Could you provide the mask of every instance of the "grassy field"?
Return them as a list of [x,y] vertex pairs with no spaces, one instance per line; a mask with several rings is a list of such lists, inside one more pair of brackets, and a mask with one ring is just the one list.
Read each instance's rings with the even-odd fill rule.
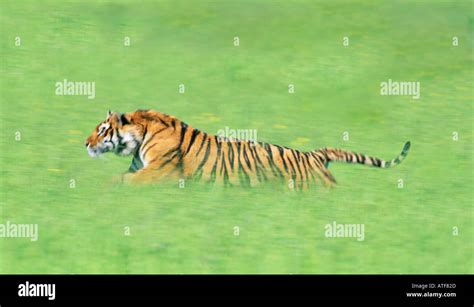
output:
[[[0,222],[39,224],[39,240],[33,243],[27,238],[0,238],[0,273],[474,273],[473,252],[473,162],[472,158],[473,46],[474,21],[471,1],[213,1],[178,1],[135,2],[131,1],[98,2],[84,1],[2,1],[0,9],[1,149]],[[271,185],[252,189],[228,188],[197,183],[179,189],[177,181],[139,187],[110,184],[110,179],[126,170],[132,160],[110,154],[101,159],[90,159],[83,142],[109,110],[125,112],[148,108],[163,111],[211,134],[226,127],[258,130],[258,140],[308,150],[326,146],[340,147],[389,159],[397,156],[406,140],[413,142],[408,158],[395,169],[381,170],[360,166],[337,164],[330,168],[339,183],[333,190],[321,187],[299,194]],[[421,82],[421,98],[380,95],[380,83],[389,80]],[[96,97],[55,95],[55,82],[64,80],[96,82]],[[365,239],[325,237],[325,225],[333,222],[365,225]],[[124,37],[130,37],[131,46],[124,46]],[[294,84],[295,93],[288,93],[288,84]],[[185,93],[178,93],[180,83],[185,85]],[[349,37],[349,46],[343,46],[343,37]],[[343,132],[349,132],[349,140],[343,140]],[[458,46],[453,46],[453,36],[458,37]],[[234,37],[239,37],[239,46],[234,46]]]

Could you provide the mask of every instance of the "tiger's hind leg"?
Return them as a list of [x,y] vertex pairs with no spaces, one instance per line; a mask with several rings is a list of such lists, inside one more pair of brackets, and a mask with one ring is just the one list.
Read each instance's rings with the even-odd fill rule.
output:
[[327,167],[323,167],[321,168],[320,168],[318,173],[320,178],[327,187],[332,187],[336,185],[338,183],[330,172]]

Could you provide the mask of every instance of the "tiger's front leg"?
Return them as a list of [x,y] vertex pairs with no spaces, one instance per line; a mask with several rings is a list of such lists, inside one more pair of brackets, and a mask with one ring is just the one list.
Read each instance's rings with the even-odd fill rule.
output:
[[159,166],[157,167],[149,166],[132,173],[127,173],[122,176],[122,182],[128,184],[151,183],[158,182],[165,179],[168,180],[179,180],[181,176],[176,166],[172,165],[168,165],[166,166]]

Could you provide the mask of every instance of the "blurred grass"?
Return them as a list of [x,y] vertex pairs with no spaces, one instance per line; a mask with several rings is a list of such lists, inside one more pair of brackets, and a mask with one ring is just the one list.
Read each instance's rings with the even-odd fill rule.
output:
[[[467,1],[235,1],[180,1],[130,2],[3,1],[1,5],[1,149],[0,223],[39,223],[39,240],[0,238],[0,273],[473,273],[472,149],[473,19],[471,2]],[[174,181],[145,187],[112,186],[109,179],[127,169],[131,159],[109,155],[97,161],[89,158],[82,143],[109,109],[125,112],[140,108],[156,109],[174,115],[193,126],[214,134],[223,127],[257,129],[259,140],[306,150],[327,146],[346,148],[390,159],[399,152],[405,140],[412,140],[412,150],[401,166],[387,171],[340,164],[330,167],[340,185],[330,191],[320,187],[305,193],[290,193],[269,185],[250,190],[193,184],[181,190]],[[80,96],[55,96],[55,83],[64,79],[75,81],[96,81],[96,97],[94,101]],[[388,80],[421,81],[421,98],[379,95],[379,83]],[[325,223],[365,223],[365,240],[324,238]],[[131,46],[123,47],[123,36],[131,36]],[[288,83],[295,84],[296,94],[287,94]],[[342,37],[350,37],[350,46],[342,47]],[[405,188],[397,189],[397,179],[404,178]],[[452,36],[460,37],[457,48],[451,45]],[[177,93],[181,82],[186,85],[186,94]],[[233,37],[240,37],[240,47],[233,47]],[[69,189],[69,179],[76,179],[76,189]],[[452,141],[453,130],[459,132],[459,142]],[[21,47],[14,46],[15,36],[21,36]],[[15,131],[22,133],[22,141],[14,141]],[[350,141],[343,141],[342,132],[349,131]],[[452,227],[459,227],[459,236],[452,236]],[[124,236],[124,227],[130,227],[131,236]],[[234,236],[234,226],[240,227],[240,236]]]

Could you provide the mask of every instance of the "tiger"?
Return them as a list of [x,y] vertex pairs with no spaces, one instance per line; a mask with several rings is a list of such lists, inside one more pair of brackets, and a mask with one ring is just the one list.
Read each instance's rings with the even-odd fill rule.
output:
[[313,184],[322,182],[325,186],[334,186],[337,182],[328,169],[330,162],[342,162],[365,165],[384,169],[393,167],[401,163],[407,155],[410,147],[410,141],[406,142],[401,153],[394,159],[387,161],[360,153],[334,148],[322,148],[310,151],[302,151],[283,146],[261,142],[224,138],[220,136],[206,133],[187,124],[173,116],[152,110],[138,110],[134,112],[124,113],[108,111],[106,119],[98,124],[85,143],[88,153],[93,158],[110,151],[120,156],[134,156],[129,169],[122,175],[121,181],[131,183],[152,183],[171,178],[204,180],[208,182],[220,182],[226,185],[255,186],[262,182],[277,179],[292,182],[294,187],[306,188]]

